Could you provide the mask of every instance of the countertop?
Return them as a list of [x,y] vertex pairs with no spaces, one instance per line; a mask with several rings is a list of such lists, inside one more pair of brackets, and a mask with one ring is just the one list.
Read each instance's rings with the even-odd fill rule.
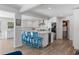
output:
[[49,31],[37,31],[35,32],[42,33],[52,33]]

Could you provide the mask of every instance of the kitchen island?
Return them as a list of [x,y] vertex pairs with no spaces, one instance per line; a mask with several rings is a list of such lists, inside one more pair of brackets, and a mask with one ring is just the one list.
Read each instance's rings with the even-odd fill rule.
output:
[[52,33],[48,31],[38,31],[39,35],[39,36],[43,38],[42,45],[42,47],[46,47],[49,43],[49,33]]
[[[22,29],[22,32],[25,32],[23,31],[28,32],[38,32],[39,35],[42,39],[43,37],[42,43],[42,47],[46,47],[49,43],[49,32],[51,34],[50,38],[52,38],[53,38],[52,32],[51,32],[47,30],[30,30]],[[51,43],[53,43],[53,39],[51,41]]]

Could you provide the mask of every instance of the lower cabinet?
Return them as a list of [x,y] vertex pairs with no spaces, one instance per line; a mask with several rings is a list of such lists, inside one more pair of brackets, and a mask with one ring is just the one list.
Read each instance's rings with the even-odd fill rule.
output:
[[41,35],[39,36],[43,38],[42,43],[42,47],[46,47],[48,44],[48,33],[38,33]]

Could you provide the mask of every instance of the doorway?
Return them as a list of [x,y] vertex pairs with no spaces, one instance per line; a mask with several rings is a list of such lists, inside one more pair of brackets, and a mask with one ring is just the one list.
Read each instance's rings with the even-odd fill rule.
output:
[[64,20],[63,23],[63,39],[69,39],[68,30],[69,29],[68,24],[69,26],[69,21],[68,20]]
[[50,29],[51,33],[49,33],[49,39],[48,43],[50,44],[53,43],[54,40],[56,40],[56,22],[52,22],[54,23],[51,23],[51,28]]

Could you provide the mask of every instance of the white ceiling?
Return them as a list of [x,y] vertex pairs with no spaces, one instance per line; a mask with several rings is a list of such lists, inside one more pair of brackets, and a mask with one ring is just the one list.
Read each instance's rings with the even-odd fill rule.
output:
[[52,17],[59,16],[67,16],[72,15],[73,12],[71,11],[74,9],[79,8],[79,4],[1,4],[0,7],[1,10],[6,10],[7,11],[14,12],[18,11],[23,14],[30,16],[32,16],[40,18],[44,18],[48,19]]

